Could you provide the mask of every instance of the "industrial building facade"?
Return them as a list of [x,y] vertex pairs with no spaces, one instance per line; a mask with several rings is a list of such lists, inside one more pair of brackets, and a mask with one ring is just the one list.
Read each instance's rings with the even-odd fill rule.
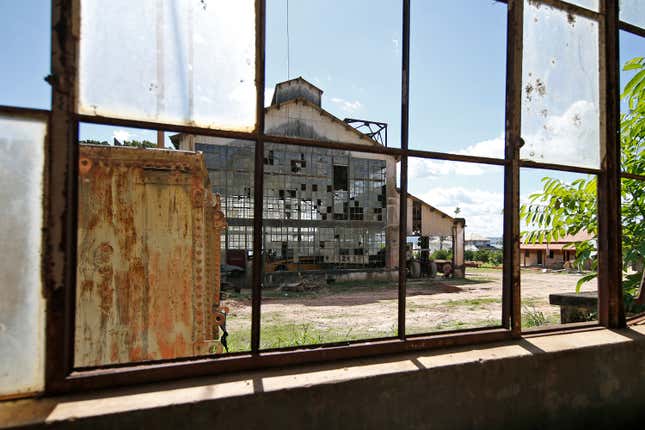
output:
[[[388,155],[265,142],[264,154],[263,248],[267,271],[298,271],[336,269],[358,269],[381,268],[393,270],[399,266],[398,255],[399,220],[398,216],[399,192],[396,187],[397,157]],[[222,207],[229,224],[221,243],[226,250],[245,250],[248,257],[253,253],[253,183],[254,144],[248,141],[177,133],[171,139],[177,149],[203,152],[214,193],[222,195]],[[322,91],[302,78],[296,78],[276,85],[272,103],[265,111],[266,132],[271,135],[342,141],[365,145],[382,145],[373,135],[365,134],[321,108]],[[453,243],[461,252],[456,265],[463,264],[463,224],[418,199],[409,196],[416,206],[425,206],[415,218],[409,210],[408,236],[440,234],[456,238]],[[421,213],[425,214],[422,224]]]
[[[265,149],[264,220],[264,250],[272,258],[298,263],[385,267],[385,233],[387,218],[386,195],[386,164],[384,160],[363,158],[349,152],[284,145],[267,144]],[[227,249],[252,250],[252,182],[254,149],[243,141],[223,145],[196,143],[196,150],[203,152],[214,192],[224,196],[224,208],[229,224],[224,243]]]

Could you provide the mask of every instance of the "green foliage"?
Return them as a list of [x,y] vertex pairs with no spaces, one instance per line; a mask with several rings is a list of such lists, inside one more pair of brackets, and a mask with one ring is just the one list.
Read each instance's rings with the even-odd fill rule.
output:
[[448,250],[444,249],[434,251],[431,255],[431,258],[435,260],[451,260],[452,258],[452,252]]
[[108,145],[110,144],[106,141],[101,141],[90,139],[86,139],[88,140],[84,140],[80,141],[80,144],[93,145]]
[[141,148],[154,148],[157,146],[156,143],[151,142],[147,140],[140,141],[136,140],[131,140],[129,141],[123,141],[123,146]]
[[549,323],[547,318],[542,311],[538,311],[533,307],[523,306],[524,310],[522,314],[522,325],[526,328],[537,327],[545,325]]
[[[122,145],[127,147],[146,148],[156,148],[157,144],[147,140],[138,141],[140,140],[127,140],[122,142]],[[88,139],[80,141],[81,144],[94,145],[104,145],[106,146],[111,144],[107,141],[100,141],[92,139]]]
[[484,263],[488,263],[494,266],[502,265],[503,259],[503,254],[502,250],[494,249],[482,249],[484,250],[468,251],[464,251],[464,257],[466,261],[476,261]]
[[[576,180],[569,184],[557,179],[546,177],[542,179],[543,190],[530,196],[528,204],[522,205],[519,216],[525,220],[530,230],[523,233],[523,238],[529,242],[551,242],[568,234],[572,235],[584,230],[591,234],[592,239],[575,243],[576,257],[576,264],[592,260],[592,273],[581,278],[577,284],[578,292],[583,284],[596,276],[597,260],[596,240],[598,231],[598,223],[596,215],[597,185],[595,176]],[[642,175],[645,171],[645,61],[643,57],[637,57],[627,62],[624,67],[625,71],[633,70],[637,72],[627,84],[621,96],[628,106],[628,112],[621,114],[621,164],[624,171]],[[642,182],[634,179],[623,179],[621,193],[622,206],[623,256],[623,269],[638,268],[638,273],[626,275],[624,283],[625,303],[630,306],[642,278],[642,267],[645,255],[645,190]]]
[[621,115],[621,146],[623,150],[621,156],[621,161],[624,171],[641,175],[645,173],[645,61],[643,57],[636,57],[625,64],[623,70],[628,71],[633,70],[637,71],[630,81],[627,83],[621,96],[626,103],[628,108],[628,112]]

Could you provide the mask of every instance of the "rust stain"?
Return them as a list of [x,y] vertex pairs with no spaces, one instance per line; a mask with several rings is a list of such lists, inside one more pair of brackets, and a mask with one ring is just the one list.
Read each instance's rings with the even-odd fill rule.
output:
[[82,177],[87,175],[90,171],[92,167],[92,160],[86,157],[81,157],[79,160],[79,175]]
[[79,181],[79,212],[78,275],[75,366],[87,366],[153,359],[172,358],[208,352],[218,334],[214,320],[213,303],[219,304],[219,239],[225,221],[219,207],[215,210],[209,182],[201,154],[137,150],[115,147],[81,147],[81,160],[88,160]]

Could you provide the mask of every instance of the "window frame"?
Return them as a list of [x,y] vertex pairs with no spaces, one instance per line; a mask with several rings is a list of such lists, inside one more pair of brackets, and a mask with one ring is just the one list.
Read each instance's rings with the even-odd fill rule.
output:
[[[645,176],[620,172],[620,97],[618,36],[621,29],[645,38],[645,29],[619,21],[618,0],[601,0],[598,12],[560,0],[534,0],[538,3],[597,20],[599,25],[600,169],[593,169],[520,160],[519,151],[521,143],[522,53],[524,0],[497,0],[507,5],[507,54],[505,110],[505,154],[503,159],[408,149],[410,29],[411,0],[402,0],[401,148],[361,145],[344,142],[273,136],[264,133],[266,0],[255,0],[255,32],[256,118],[255,130],[248,132],[228,131],[173,124],[79,114],[77,110],[80,27],[80,0],[63,0],[52,3],[51,66],[52,104],[51,111],[0,106],[0,112],[22,116],[49,115],[45,176],[45,230],[42,268],[46,302],[45,393],[50,394],[224,373],[243,370],[330,361],[348,358],[506,340],[521,337],[519,182],[521,168],[539,168],[597,175],[599,233],[598,250],[599,272],[598,281],[599,321],[523,332],[563,331],[592,326],[623,328],[626,323],[622,300],[622,265],[621,240],[609,240],[621,237],[620,208],[620,178],[645,180]],[[269,350],[260,350],[260,329],[262,274],[262,258],[253,259],[251,334],[251,351],[210,358],[202,357],[77,369],[73,367],[76,271],[78,144],[79,122],[179,132],[201,135],[243,139],[255,142],[254,170],[253,255],[262,255],[264,143],[308,146],[392,155],[400,158],[399,244],[406,243],[408,157],[416,157],[504,166],[504,241],[502,318],[499,327],[410,335],[405,335],[406,293],[405,267],[398,267],[398,335],[394,337]],[[399,246],[399,261],[405,261],[405,246]]]

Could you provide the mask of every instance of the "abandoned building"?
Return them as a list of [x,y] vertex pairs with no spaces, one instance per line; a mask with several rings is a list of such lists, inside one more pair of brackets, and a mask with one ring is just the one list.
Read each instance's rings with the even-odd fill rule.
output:
[[[322,90],[300,78],[279,83],[268,108],[263,97],[272,81],[293,76],[276,46],[275,28],[284,27],[276,3],[263,0],[210,1],[128,0],[1,1],[0,6],[3,63],[0,96],[0,237],[4,246],[0,266],[0,429],[374,429],[408,429],[643,428],[645,417],[645,313],[625,298],[644,300],[645,274],[625,272],[629,245],[643,241],[626,229],[624,188],[627,183],[642,197],[645,184],[641,151],[625,164],[624,138],[634,139],[640,151],[643,109],[621,112],[622,104],[641,107],[645,98],[645,2],[637,0],[503,0],[367,2],[290,2],[303,10],[290,34],[302,51],[318,61],[295,71],[313,75],[335,61],[334,81],[353,75],[372,79],[364,94],[377,95],[393,114],[374,119],[400,122],[400,147],[387,146],[384,122],[340,120],[323,109]],[[452,249],[455,276],[463,264],[466,221],[432,207],[432,187],[407,166],[413,158],[497,167],[503,176],[503,268],[474,268],[467,279],[409,279],[405,246],[415,240],[422,260],[438,240]],[[595,226],[594,275],[583,322],[569,324],[566,307],[581,307],[575,284],[589,274],[521,270],[522,266],[571,260],[570,239],[548,244],[521,244],[522,181],[537,171],[590,177]],[[172,138],[177,150],[80,146],[83,130],[95,127],[125,128]],[[362,282],[326,283],[313,293],[264,288],[264,274],[328,272],[360,278]],[[498,137],[483,147],[456,145],[452,134],[489,122],[485,113],[500,111]],[[229,265],[249,272],[249,291],[220,291],[220,269]],[[420,99],[438,110],[424,119],[409,112]],[[552,310],[559,292],[562,313],[555,322],[543,313]],[[463,179],[466,186],[495,177],[484,168],[481,176]],[[432,121],[445,127],[446,134],[426,133]],[[575,132],[566,137],[551,126],[562,123]],[[448,96],[442,99],[423,89],[426,83]],[[628,282],[640,275],[638,297]],[[241,348],[229,350],[238,330]],[[407,193],[424,188],[423,200]],[[396,68],[392,75],[381,74],[387,64]]]
[[[399,225],[398,219],[399,191],[396,186],[397,158],[393,156],[282,144],[265,143],[263,234],[266,263],[265,272],[347,271],[370,273],[372,277],[393,279],[397,276]],[[254,145],[248,141],[186,134],[176,134],[169,137],[177,149],[203,152],[214,192],[222,195],[223,209],[229,224],[222,241],[228,264],[246,268],[246,257],[251,256],[253,244],[253,175]],[[385,145],[384,134],[367,134],[350,125],[350,120],[341,120],[322,108],[322,91],[302,77],[276,84],[270,107],[265,108],[265,127],[269,135],[340,141],[364,145]],[[408,194],[408,236],[439,236],[447,238],[453,249],[454,276],[463,277],[463,240],[465,221],[453,218],[413,195]],[[244,251],[240,260],[240,250]]]
[[521,259],[523,267],[542,267],[552,269],[561,269],[568,266],[571,267],[572,262],[576,259],[576,254],[575,243],[592,239],[593,238],[587,231],[582,231],[575,235],[567,235],[550,242],[528,243],[523,241],[520,245]]

